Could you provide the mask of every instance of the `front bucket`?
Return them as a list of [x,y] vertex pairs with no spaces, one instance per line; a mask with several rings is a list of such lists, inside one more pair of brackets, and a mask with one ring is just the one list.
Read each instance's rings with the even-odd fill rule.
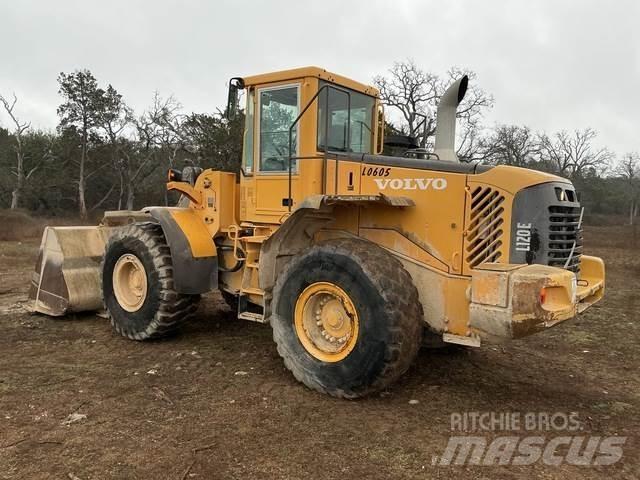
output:
[[55,316],[60,316],[70,312],[93,311],[103,308],[100,274],[100,266],[110,228],[92,226],[85,227],[47,227],[44,232],[34,273],[31,282],[29,297],[33,302],[33,311]]

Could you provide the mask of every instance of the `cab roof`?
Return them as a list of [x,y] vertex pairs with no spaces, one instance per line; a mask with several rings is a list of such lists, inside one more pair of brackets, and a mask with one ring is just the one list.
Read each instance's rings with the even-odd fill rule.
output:
[[314,77],[343,86],[370,96],[379,97],[379,92],[375,87],[361,83],[343,76],[328,71],[322,68],[314,66],[303,67],[244,77],[243,78],[245,86],[251,86],[291,80],[298,79],[305,77]]

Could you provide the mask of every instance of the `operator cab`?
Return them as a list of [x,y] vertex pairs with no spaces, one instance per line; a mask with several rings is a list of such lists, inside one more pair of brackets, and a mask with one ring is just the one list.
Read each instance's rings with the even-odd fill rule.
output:
[[[346,152],[360,154],[380,153],[382,149],[382,129],[384,122],[377,89],[315,67],[302,68],[231,80],[229,110],[235,108],[234,100],[237,90],[244,88],[246,92],[245,123],[241,177],[240,216],[248,220],[280,224],[291,208],[310,195],[327,193],[329,185],[335,193],[334,178],[328,174],[336,169],[327,158],[328,152]],[[356,193],[359,171],[355,168],[346,190]]]

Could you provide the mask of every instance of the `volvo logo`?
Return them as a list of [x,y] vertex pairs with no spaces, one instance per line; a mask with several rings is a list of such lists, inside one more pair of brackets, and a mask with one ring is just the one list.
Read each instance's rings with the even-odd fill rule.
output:
[[384,190],[388,189],[395,190],[426,190],[430,189],[437,190],[443,190],[447,188],[447,180],[444,178],[417,178],[393,179],[383,178],[385,179],[376,178],[374,181],[380,190]]

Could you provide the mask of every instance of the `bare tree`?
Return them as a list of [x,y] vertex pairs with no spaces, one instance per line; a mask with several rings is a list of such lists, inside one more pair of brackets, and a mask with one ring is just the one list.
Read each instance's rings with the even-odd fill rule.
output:
[[461,162],[481,161],[485,161],[487,157],[487,154],[485,146],[485,139],[481,130],[478,119],[472,119],[467,121],[459,136],[458,146],[456,150],[456,154]]
[[168,168],[174,168],[178,152],[186,150],[188,142],[185,136],[184,123],[187,119],[186,115],[181,113],[182,106],[172,95],[163,100],[156,91],[154,98],[153,111],[152,119],[158,128],[157,133],[157,144],[165,152]]
[[634,225],[634,217],[637,216],[640,200],[640,154],[636,153],[628,153],[623,157],[616,170],[619,175],[623,178],[627,186],[627,194],[629,201],[629,224]]
[[[138,138],[137,142],[140,146],[140,158],[137,164],[130,172],[129,179],[131,187],[128,192],[133,192],[135,183],[148,175],[156,168],[159,163],[164,163],[167,168],[172,168],[176,163],[177,156],[180,151],[187,149],[188,142],[184,129],[184,123],[187,117],[181,113],[182,106],[172,95],[164,99],[156,90],[153,97],[151,106],[139,117],[135,120],[135,124]],[[165,189],[164,198],[165,204],[168,205],[169,200],[167,191]],[[128,204],[132,203],[133,196],[129,195]]]
[[[156,91],[154,94],[152,105],[149,110],[145,113],[147,129],[145,135],[159,151],[167,169],[172,168],[176,165],[177,156],[180,151],[188,151],[188,146],[189,142],[186,135],[185,124],[187,120],[187,116],[181,113],[182,105],[171,95],[165,99]],[[164,196],[165,206],[169,204],[168,192],[165,190]]]
[[[396,62],[385,77],[381,75],[374,77],[373,82],[379,90],[381,98],[385,104],[397,110],[402,116],[401,124],[395,127],[401,132],[417,139],[422,146],[426,146],[428,139],[435,134],[437,105],[440,98],[449,85],[463,75],[468,75],[470,80],[470,87],[465,98],[458,109],[457,115],[461,122],[460,135],[462,140],[468,142],[471,137],[477,136],[478,128],[478,121],[484,110],[493,107],[493,97],[475,86],[472,81],[477,77],[474,72],[457,68],[451,68],[444,77],[420,69],[411,59],[403,62]],[[468,152],[471,145],[469,142],[464,149]]]
[[11,209],[15,209],[19,208],[21,199],[26,182],[31,175],[37,168],[33,169],[28,173],[25,172],[25,167],[24,163],[25,157],[23,147],[23,135],[30,127],[30,122],[21,122],[16,115],[14,110],[17,103],[17,97],[14,93],[11,101],[7,100],[4,96],[0,95],[0,101],[8,115],[14,124],[15,128],[13,134],[16,140],[15,150],[16,154],[16,167],[13,173],[16,175],[16,180],[15,187],[12,192]]
[[522,167],[529,167],[535,162],[540,150],[537,137],[527,126],[507,125],[498,125],[491,134],[482,140],[483,146],[483,155],[486,160],[493,164],[500,164],[517,166]]
[[582,177],[592,174],[599,174],[608,169],[614,157],[613,153],[605,147],[595,149],[593,142],[597,136],[597,132],[590,127],[583,130],[577,129],[571,134],[563,130],[551,136],[545,134],[539,135],[540,153],[540,159],[551,166],[558,174],[571,178]]

